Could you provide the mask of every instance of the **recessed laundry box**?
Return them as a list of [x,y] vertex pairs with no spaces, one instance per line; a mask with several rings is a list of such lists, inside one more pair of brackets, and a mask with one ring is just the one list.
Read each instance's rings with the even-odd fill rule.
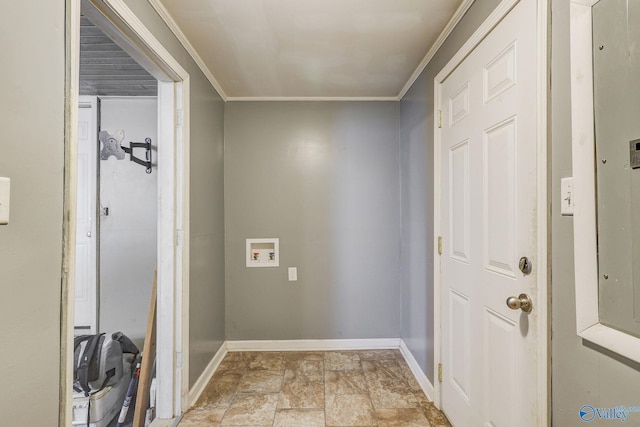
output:
[[246,267],[279,267],[279,238],[258,238],[256,239],[246,239]]

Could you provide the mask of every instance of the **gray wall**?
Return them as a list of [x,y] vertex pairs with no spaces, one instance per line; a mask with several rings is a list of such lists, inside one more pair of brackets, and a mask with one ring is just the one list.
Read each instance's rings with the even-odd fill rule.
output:
[[190,197],[191,201],[190,224],[190,360],[189,380],[192,386],[224,341],[224,186],[223,150],[224,138],[224,103],[186,51],[146,0],[125,0],[125,2],[190,75],[191,91],[190,95],[191,133]]
[[401,279],[402,309],[401,336],[431,382],[434,380],[433,369],[434,360],[433,349],[434,342],[433,329],[433,241],[433,100],[434,78],[499,3],[499,0],[476,1],[404,97],[400,103],[401,188],[402,210],[402,234]]
[[[573,222],[571,217],[560,216],[560,178],[572,175],[571,160],[569,31],[569,3],[565,0],[552,0],[552,87],[550,123],[551,127],[551,148],[550,157],[552,194],[550,201],[552,209],[551,229],[552,297],[552,395],[553,425],[559,427],[577,427],[585,424],[578,416],[579,407],[587,404],[599,407],[624,406],[638,405],[640,398],[640,366],[600,349],[588,345],[576,335],[575,318],[575,302],[573,264]],[[640,414],[631,414],[626,424],[640,425]]]
[[[5,4],[0,15],[0,49],[3,65],[0,72],[0,129],[0,176],[11,178],[11,202],[10,225],[0,226],[0,287],[2,294],[0,305],[0,375],[2,382],[0,389],[0,411],[3,425],[14,427],[32,425],[56,425],[58,417],[59,388],[60,316],[64,148],[64,1],[42,3],[24,2]],[[44,63],[47,71],[42,73]]]
[[[4,7],[0,19],[0,50],[3,56],[0,87],[0,122],[3,132],[0,143],[0,175],[12,178],[11,224],[0,227],[0,283],[3,293],[0,315],[2,349],[0,356],[0,373],[4,386],[0,388],[0,411],[6,426],[56,425],[58,421],[60,348],[61,262],[63,207],[65,77],[65,2],[14,2]],[[193,162],[191,168],[192,178],[191,249],[191,339],[191,383],[198,377],[224,339],[223,186],[222,150],[223,103],[193,62],[146,2],[141,0],[127,2],[191,75],[192,99],[191,143]],[[46,64],[46,73],[42,72],[42,64]]]
[[[277,339],[386,338],[399,336],[399,231],[400,215],[398,127],[398,104],[393,102],[229,102],[226,109],[225,134],[226,281],[227,340]],[[280,268],[245,268],[245,238],[276,237],[280,239]],[[290,265],[298,267],[298,282],[287,282],[287,269]]]
[[[109,208],[109,216],[100,216],[100,275],[99,296],[100,314],[99,331],[108,333],[122,331],[141,348],[144,341],[157,253],[157,167],[152,168],[152,174],[147,174],[144,167],[130,161],[128,156],[122,161],[112,156],[105,160],[99,160],[100,176],[100,205]],[[114,134],[118,129],[125,132],[124,146],[129,146],[129,142],[144,142],[146,137],[152,138],[153,158],[157,160],[157,99],[138,97],[100,98],[100,129]],[[133,154],[144,160],[145,149],[135,149]]]

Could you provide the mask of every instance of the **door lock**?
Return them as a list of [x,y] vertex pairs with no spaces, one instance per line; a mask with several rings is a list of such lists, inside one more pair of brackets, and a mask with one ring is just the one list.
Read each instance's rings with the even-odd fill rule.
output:
[[521,257],[519,261],[519,268],[522,273],[526,275],[528,275],[531,273],[532,269],[533,266],[531,261],[526,257]]

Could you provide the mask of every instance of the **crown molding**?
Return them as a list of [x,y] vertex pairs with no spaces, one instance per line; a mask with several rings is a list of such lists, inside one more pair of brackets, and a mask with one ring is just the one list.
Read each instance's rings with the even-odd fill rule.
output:
[[438,37],[425,56],[407,82],[400,92],[397,96],[397,99],[401,100],[405,95],[421,74],[451,33],[474,2],[476,0],[464,0],[461,4]]
[[275,96],[271,97],[227,97],[227,101],[235,101],[240,102],[251,101],[255,102],[268,101],[340,101],[363,102],[373,102],[378,101],[387,102],[392,101],[396,102],[400,99],[394,96],[388,97],[315,97],[311,96],[307,97],[303,96]]
[[160,1],[161,0],[148,0],[150,4],[160,16],[179,41],[196,63],[205,76],[224,101],[227,101],[229,98],[220,84],[216,79],[211,71],[206,65],[204,61],[197,52],[186,36],[175,21],[172,16]]
[[230,101],[400,101],[415,82],[420,75],[471,6],[475,0],[464,0],[454,14],[418,66],[401,90],[397,96],[381,97],[306,97],[302,96],[248,97],[232,97],[228,96],[198,53],[160,0],[147,0],[167,25],[196,63],[206,77],[225,102]]

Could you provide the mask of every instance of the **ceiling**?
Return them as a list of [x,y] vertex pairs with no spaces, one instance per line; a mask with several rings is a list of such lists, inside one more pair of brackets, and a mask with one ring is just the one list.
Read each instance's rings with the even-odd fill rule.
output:
[[397,99],[402,96],[470,5],[473,0],[150,0],[225,99],[326,99]]
[[157,80],[152,76],[96,26],[83,16],[80,23],[80,71],[79,94],[84,95],[111,96],[157,96]]

